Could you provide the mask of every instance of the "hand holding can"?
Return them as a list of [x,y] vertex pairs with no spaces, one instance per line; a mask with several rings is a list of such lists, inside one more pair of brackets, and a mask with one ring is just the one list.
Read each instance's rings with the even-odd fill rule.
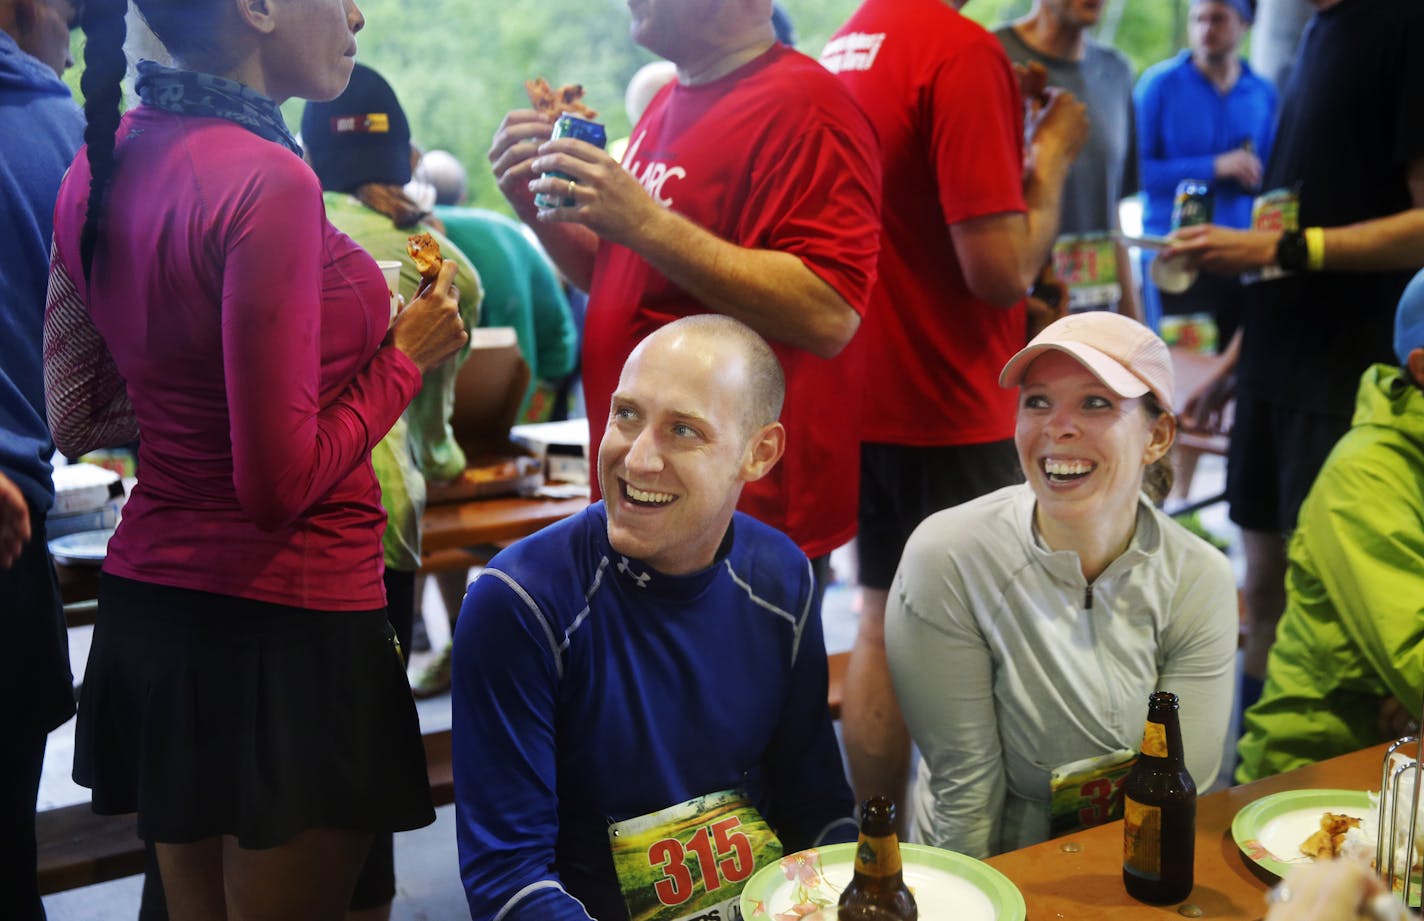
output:
[[[603,125],[569,114],[562,114],[555,123],[550,140],[568,137],[584,141],[602,149],[606,146],[606,133]],[[538,193],[534,200],[537,207],[544,209],[575,206],[578,202],[571,196],[557,196],[545,193]],[[561,171],[550,171],[542,176],[563,179],[573,185],[574,179]]]
[[[1210,184],[1203,179],[1185,179],[1178,184],[1174,200],[1171,223],[1172,234],[1184,227],[1210,223],[1212,218],[1212,202]],[[1152,280],[1161,291],[1171,294],[1182,294],[1194,284],[1198,276],[1198,271],[1185,256],[1160,256],[1152,261],[1149,271]]]

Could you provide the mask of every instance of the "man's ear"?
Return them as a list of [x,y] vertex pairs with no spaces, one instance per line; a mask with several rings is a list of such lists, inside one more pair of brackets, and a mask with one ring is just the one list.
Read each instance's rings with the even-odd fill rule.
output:
[[1169,412],[1163,412],[1152,421],[1150,438],[1144,453],[1144,465],[1152,465],[1169,451],[1174,440],[1177,428],[1176,416]]
[[1407,370],[1417,386],[1424,390],[1424,347],[1413,349],[1407,356]]
[[274,16],[274,0],[234,0],[239,20],[263,34],[270,34],[276,27],[276,22]]
[[780,422],[773,422],[764,426],[752,437],[739,477],[745,482],[755,482],[769,473],[784,454],[786,443],[786,430]]
[[29,35],[36,27],[39,16],[36,4],[44,0],[13,0],[11,16],[18,33],[15,37],[22,48],[26,45],[21,38]]

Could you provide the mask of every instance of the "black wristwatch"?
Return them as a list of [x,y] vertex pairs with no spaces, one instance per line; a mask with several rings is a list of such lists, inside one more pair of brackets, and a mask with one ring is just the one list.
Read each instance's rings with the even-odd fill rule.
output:
[[1308,263],[1308,247],[1304,233],[1299,230],[1287,230],[1282,235],[1277,244],[1275,252],[1275,262],[1281,269],[1297,272],[1306,270]]

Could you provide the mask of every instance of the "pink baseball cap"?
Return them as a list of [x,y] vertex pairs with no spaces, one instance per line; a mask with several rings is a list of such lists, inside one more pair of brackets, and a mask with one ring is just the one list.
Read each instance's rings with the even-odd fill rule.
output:
[[1168,348],[1162,339],[1146,326],[1126,316],[1106,311],[1092,311],[1066,316],[1049,325],[1007,362],[999,378],[1000,386],[1007,388],[1019,386],[1031,363],[1046,350],[1058,350],[1075,358],[1106,386],[1121,397],[1134,398],[1151,392],[1166,411],[1174,413],[1174,372]]

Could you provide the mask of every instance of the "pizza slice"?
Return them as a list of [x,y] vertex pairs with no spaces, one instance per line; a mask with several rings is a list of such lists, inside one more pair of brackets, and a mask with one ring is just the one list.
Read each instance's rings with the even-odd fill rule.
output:
[[409,236],[407,244],[407,251],[421,277],[421,289],[438,277],[443,261],[438,243],[428,231]]
[[1314,858],[1331,859],[1338,856],[1349,829],[1359,827],[1362,819],[1346,815],[1325,812],[1322,816],[1319,828],[1301,844],[1299,849],[1301,853]]

